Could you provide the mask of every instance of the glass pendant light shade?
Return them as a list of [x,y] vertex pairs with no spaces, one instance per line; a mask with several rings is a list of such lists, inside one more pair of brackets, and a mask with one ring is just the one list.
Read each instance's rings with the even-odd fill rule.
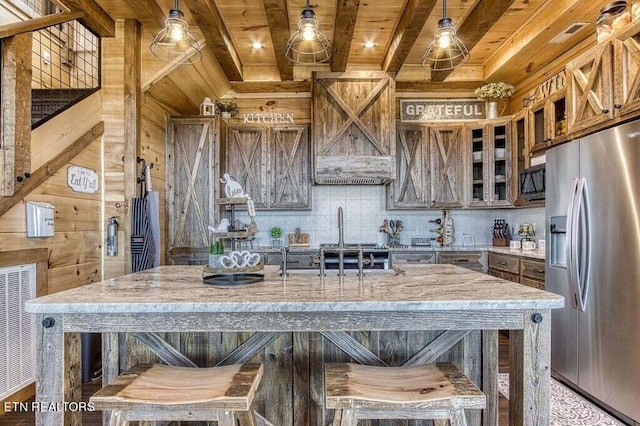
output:
[[431,71],[441,71],[450,70],[469,61],[469,54],[468,50],[464,44],[457,36],[456,30],[450,18],[446,17],[446,0],[443,0],[443,17],[438,23],[438,27],[434,34],[433,40],[423,55],[422,66],[431,69]]
[[320,30],[319,25],[314,12],[307,0],[307,5],[303,11],[299,22],[297,31],[291,35],[288,41],[286,49],[286,56],[293,62],[297,64],[310,65],[328,62],[331,55],[331,46],[326,36]]
[[162,60],[169,62],[177,62],[183,64],[193,64],[198,62],[203,58],[198,43],[189,31],[188,25],[184,19],[184,15],[179,8],[179,0],[175,0],[175,8],[170,10],[169,17],[166,19],[164,28],[158,33],[151,44],[150,49],[153,55]]

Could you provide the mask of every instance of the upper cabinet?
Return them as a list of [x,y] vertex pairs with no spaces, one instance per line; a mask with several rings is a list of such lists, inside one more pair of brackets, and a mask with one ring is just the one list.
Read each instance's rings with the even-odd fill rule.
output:
[[443,125],[429,128],[429,150],[431,170],[431,185],[432,207],[443,208],[463,207],[465,203],[465,178],[466,150],[464,126],[460,125]]
[[469,126],[468,130],[470,142],[467,146],[466,156],[471,166],[469,170],[471,174],[466,179],[471,183],[468,187],[468,206],[473,207],[500,206],[509,206],[512,202],[512,165],[513,161],[512,152],[511,117]]
[[226,164],[226,172],[235,177],[247,193],[253,198],[256,209],[273,210],[311,209],[310,143],[307,125],[269,126],[231,126],[228,131],[227,143],[225,148]]
[[403,123],[398,123],[396,134],[397,147],[396,164],[396,179],[387,186],[387,208],[394,209],[424,207],[429,207],[431,202],[430,191],[429,142],[429,127]]
[[530,107],[529,129],[529,133],[528,137],[531,142],[530,148],[530,152],[534,154],[552,145],[563,142],[567,140],[567,124],[566,115],[567,111],[566,98],[566,89],[556,92],[548,97],[537,102]]
[[568,128],[570,134],[604,122],[613,118],[614,104],[612,70],[613,60],[613,41],[607,41],[593,48],[585,54],[568,63],[566,67],[567,73],[567,105],[569,113],[569,119]]
[[616,87],[614,108],[620,116],[640,115],[640,23],[638,23],[618,35],[618,40],[613,44],[615,49],[614,54],[615,86]]
[[267,128],[260,126],[231,126],[228,130],[225,148],[226,164],[225,172],[230,174],[242,185],[245,192],[251,196],[257,209],[263,209],[268,207],[268,179],[267,175],[268,151]]
[[601,43],[579,57],[567,64],[567,103],[569,122],[568,131],[571,137],[600,129],[604,126],[631,119],[640,116],[640,20],[622,31],[617,33],[610,39]]
[[395,154],[396,150],[395,117],[395,83],[388,73],[381,72],[347,72],[343,73],[316,73],[313,82],[313,126],[315,177],[316,183],[348,183],[377,184],[392,180],[395,176]]
[[270,142],[270,170],[269,206],[273,209],[305,209],[310,208],[311,193],[310,166],[310,148],[307,125],[292,126],[271,128],[269,136]]

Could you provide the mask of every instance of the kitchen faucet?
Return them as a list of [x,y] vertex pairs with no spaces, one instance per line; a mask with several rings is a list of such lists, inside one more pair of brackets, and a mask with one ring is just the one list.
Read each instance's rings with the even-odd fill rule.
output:
[[338,211],[338,225],[339,233],[338,248],[340,249],[344,249],[344,233],[343,212],[343,208],[339,206]]
[[344,276],[344,233],[343,212],[343,208],[339,206],[338,211],[338,218],[339,238],[338,242],[339,256],[339,271],[338,276]]

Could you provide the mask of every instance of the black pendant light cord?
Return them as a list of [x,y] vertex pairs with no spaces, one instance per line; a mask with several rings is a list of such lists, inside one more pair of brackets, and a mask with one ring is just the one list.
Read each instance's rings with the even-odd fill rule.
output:
[[443,13],[442,18],[445,19],[447,18],[446,13],[447,4],[447,0],[443,0]]

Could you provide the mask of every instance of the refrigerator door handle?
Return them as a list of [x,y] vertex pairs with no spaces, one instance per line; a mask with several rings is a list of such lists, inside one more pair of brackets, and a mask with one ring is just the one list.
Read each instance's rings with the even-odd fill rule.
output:
[[570,290],[572,307],[575,309],[579,309],[577,285],[578,285],[577,267],[575,261],[577,253],[577,242],[575,225],[577,221],[576,213],[579,211],[576,205],[578,188],[580,180],[579,178],[574,180],[573,189],[567,212],[567,236],[566,249],[567,269],[568,281]]
[[576,279],[575,284],[577,307],[580,312],[585,312],[588,293],[588,288],[591,264],[591,240],[589,206],[586,178],[582,177],[578,179],[576,193],[577,197],[575,205],[576,209],[575,214],[575,246],[576,248],[574,261]]

